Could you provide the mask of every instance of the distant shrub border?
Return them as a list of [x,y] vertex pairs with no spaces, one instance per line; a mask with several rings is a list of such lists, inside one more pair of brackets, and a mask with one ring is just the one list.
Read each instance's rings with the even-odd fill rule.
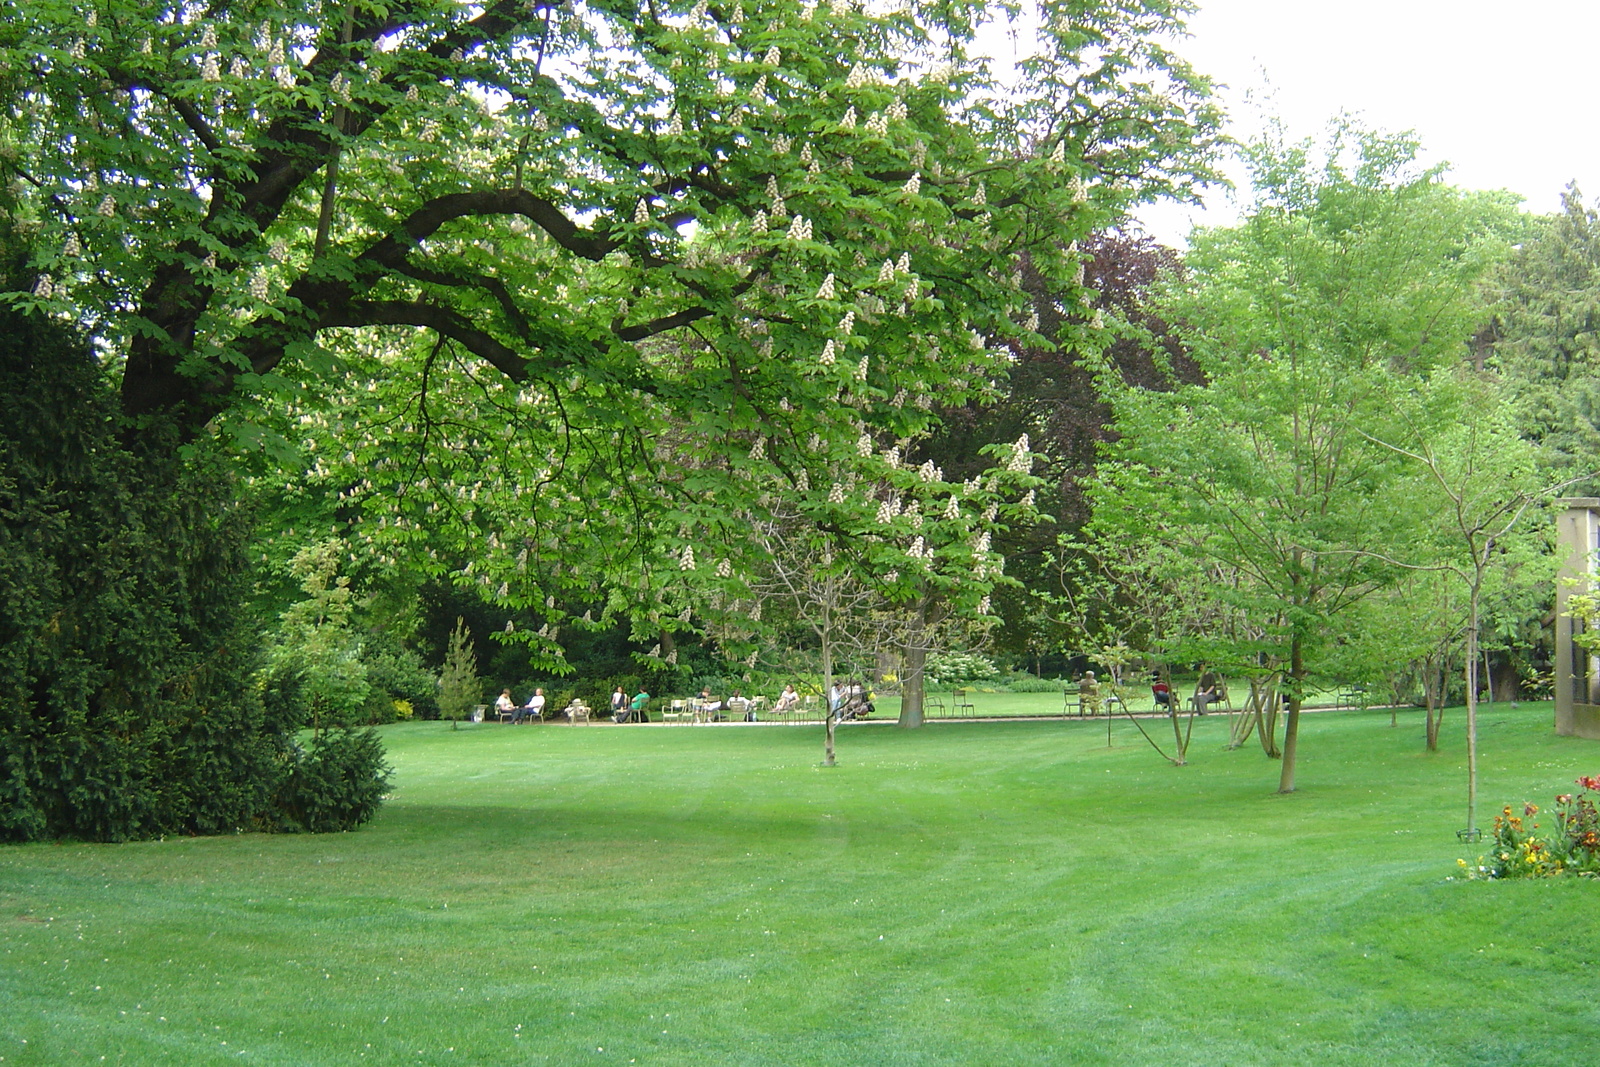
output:
[[1494,820],[1492,852],[1486,857],[1480,856],[1475,865],[1459,859],[1458,864],[1468,879],[1544,878],[1570,874],[1585,877],[1600,877],[1600,816],[1591,793],[1600,793],[1600,775],[1576,778],[1581,793],[1557,795],[1553,832],[1541,835],[1538,822],[1527,822],[1539,813],[1538,805],[1525,803],[1522,816],[1514,815],[1508,804]]

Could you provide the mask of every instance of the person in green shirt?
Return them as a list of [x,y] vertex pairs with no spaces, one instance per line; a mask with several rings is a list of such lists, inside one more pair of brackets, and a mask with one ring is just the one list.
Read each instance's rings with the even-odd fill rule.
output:
[[644,722],[648,721],[645,709],[651,695],[642,688],[632,699],[629,706],[632,719],[638,722]]

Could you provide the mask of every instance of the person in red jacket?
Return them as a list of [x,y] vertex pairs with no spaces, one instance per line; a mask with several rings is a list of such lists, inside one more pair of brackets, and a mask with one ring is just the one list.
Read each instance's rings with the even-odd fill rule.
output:
[[1151,688],[1157,710],[1172,710],[1172,698],[1170,686],[1162,678],[1158,671],[1151,674]]

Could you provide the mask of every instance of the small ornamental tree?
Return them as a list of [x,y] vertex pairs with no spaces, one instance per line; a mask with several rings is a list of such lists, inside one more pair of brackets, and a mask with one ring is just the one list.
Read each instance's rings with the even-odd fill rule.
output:
[[1550,504],[1565,484],[1545,485],[1537,448],[1520,437],[1506,407],[1493,403],[1501,398],[1498,387],[1463,375],[1460,384],[1447,380],[1437,383],[1426,412],[1430,422],[1412,422],[1413,428],[1436,422],[1446,428],[1429,436],[1418,432],[1385,444],[1417,465],[1428,492],[1437,502],[1442,519],[1437,538],[1440,559],[1424,564],[1456,577],[1466,600],[1463,655],[1467,728],[1467,830],[1476,832],[1477,766],[1477,720],[1480,672],[1479,654],[1485,592],[1488,581],[1506,566],[1506,547],[1529,512]]
[[467,717],[474,705],[481,699],[482,686],[476,672],[476,655],[470,639],[470,633],[460,617],[450,636],[446,657],[441,674],[439,702],[441,714],[452,720],[452,729],[456,728],[456,721]]
[[[697,555],[689,544],[679,554],[676,581],[666,592],[683,606],[676,623],[686,625],[697,615],[732,658],[759,655],[761,602],[778,596],[806,621],[823,647],[825,685],[832,683],[833,648],[840,643],[861,647],[869,632],[890,633],[905,656],[902,726],[920,726],[923,661],[938,616],[989,616],[991,591],[1003,578],[1004,559],[992,549],[993,534],[1007,520],[1032,520],[1032,457],[1026,437],[990,451],[1006,463],[960,485],[949,482],[930,459],[918,464],[905,459],[906,440],[883,447],[865,432],[855,442],[858,466],[836,476],[825,497],[794,502],[782,524],[747,512],[742,523],[757,534],[749,539],[751,555],[740,555],[740,540],[723,541],[709,560]],[[898,619],[886,628],[870,615],[875,611]],[[856,469],[874,472],[873,480],[856,482]],[[825,747],[825,761],[833,760],[831,725]]]
[[[710,632],[736,653],[742,646],[741,637],[756,644],[745,665],[754,668],[766,643],[753,640],[757,634],[787,620],[806,633],[815,644],[824,702],[832,690],[842,661],[856,661],[870,638],[872,609],[881,601],[881,592],[846,559],[842,559],[830,539],[796,514],[783,519],[769,519],[750,532],[768,559],[748,581],[749,600],[736,596],[723,614],[721,594],[713,591],[709,607],[725,621]],[[836,765],[835,710],[829,703],[825,717],[824,766]],[[785,650],[772,650],[767,658],[782,664]]]

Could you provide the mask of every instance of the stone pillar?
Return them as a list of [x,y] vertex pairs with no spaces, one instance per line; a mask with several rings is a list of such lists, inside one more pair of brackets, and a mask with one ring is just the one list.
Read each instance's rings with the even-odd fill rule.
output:
[[1600,739],[1600,658],[1573,642],[1575,627],[1581,632],[1583,624],[1568,617],[1566,604],[1571,595],[1591,590],[1595,586],[1597,554],[1600,550],[1600,498],[1568,498],[1558,501],[1564,509],[1557,518],[1557,551],[1559,563],[1556,590],[1555,633],[1555,727],[1558,735]]

